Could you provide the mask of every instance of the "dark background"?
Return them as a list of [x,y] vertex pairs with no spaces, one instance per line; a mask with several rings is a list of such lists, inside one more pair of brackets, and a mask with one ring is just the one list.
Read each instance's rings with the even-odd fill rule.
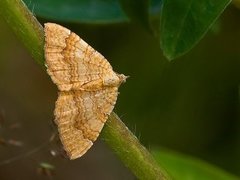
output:
[[[62,24],[75,32],[102,54],[109,60],[116,72],[123,73],[130,76],[126,83],[120,87],[120,95],[115,110],[125,123],[148,149],[160,146],[165,147],[198,157],[225,169],[234,174],[240,175],[240,132],[239,109],[240,53],[240,11],[230,6],[204,38],[194,49],[184,56],[169,63],[163,56],[158,41],[141,27],[135,24],[101,25],[90,25]],[[70,161],[59,156],[55,157],[50,154],[50,150],[61,151],[56,139],[50,143],[46,143],[54,132],[53,117],[54,103],[57,97],[57,89],[43,69],[35,63],[21,43],[16,38],[7,25],[0,18],[0,103],[1,121],[0,136],[5,140],[16,140],[22,142],[22,146],[0,144],[0,180],[17,179],[52,179],[39,172],[40,162],[46,162],[55,166],[53,179],[79,179],[79,174],[86,179],[135,179],[131,173],[102,141],[98,140],[88,153],[78,160]],[[47,20],[39,19],[43,23]],[[31,150],[37,151],[29,154]]]

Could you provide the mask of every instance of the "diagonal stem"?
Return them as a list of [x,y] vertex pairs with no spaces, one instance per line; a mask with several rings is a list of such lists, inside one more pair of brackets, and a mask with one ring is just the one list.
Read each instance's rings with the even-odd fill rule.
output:
[[36,61],[43,66],[44,64],[44,53],[43,49],[44,43],[44,35],[43,28],[41,25],[28,9],[24,3],[20,0],[0,0],[0,14],[5,20],[7,22],[14,32],[25,46],[27,48],[31,55],[34,59]]
[[[141,145],[137,139],[128,129],[115,113],[112,113],[109,118],[102,132],[101,137],[111,148],[118,156],[129,169],[135,174],[138,179],[145,179],[154,180],[161,179],[165,180],[170,178],[167,174],[156,162],[148,151]],[[41,25],[21,0],[0,0],[0,14],[6,21],[31,54],[35,61],[44,67],[44,34],[43,29]]]
[[123,162],[139,179],[148,180],[166,180],[171,178],[167,174],[163,169],[159,167],[155,160],[149,152],[145,147],[141,145],[137,138],[133,134],[125,125],[117,115],[113,112],[110,116],[102,132],[101,136],[104,140]]

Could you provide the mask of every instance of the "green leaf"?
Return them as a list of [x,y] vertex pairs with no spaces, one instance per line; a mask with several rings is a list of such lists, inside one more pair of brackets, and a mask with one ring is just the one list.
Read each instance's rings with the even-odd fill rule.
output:
[[150,30],[151,30],[149,19],[150,1],[148,0],[119,0],[120,3],[122,8],[127,15],[131,20],[136,22],[142,25],[145,29]]
[[118,1],[119,0],[23,0],[26,4],[33,13],[40,17],[57,21],[88,23],[102,24],[107,23],[125,22],[129,20],[122,10]]
[[193,180],[235,180],[239,179],[239,178],[223,170],[205,162],[196,158],[191,157],[189,156],[174,152],[172,152],[165,150],[158,150],[156,149],[152,152],[155,158],[164,168],[168,170],[169,174],[172,175],[173,179],[180,180],[184,179]]
[[230,2],[232,0],[164,0],[161,15],[160,35],[161,35],[160,41],[163,52],[166,57],[171,60],[185,53],[190,50],[193,46],[197,44],[204,35]]
[[[119,0],[24,0],[24,1],[30,10],[39,17],[54,21],[71,22],[79,23],[100,24],[117,23],[128,22],[129,19],[124,12],[121,7]],[[152,0],[150,8],[151,15],[156,16],[160,12],[161,0]],[[150,0],[142,0],[142,2],[137,6],[143,9],[142,14],[142,16],[138,18],[141,22],[147,24],[147,20],[146,11],[147,7],[141,6]],[[137,10],[138,13],[138,8],[130,7],[128,8],[133,9],[133,11]],[[135,15],[133,14],[131,17]]]

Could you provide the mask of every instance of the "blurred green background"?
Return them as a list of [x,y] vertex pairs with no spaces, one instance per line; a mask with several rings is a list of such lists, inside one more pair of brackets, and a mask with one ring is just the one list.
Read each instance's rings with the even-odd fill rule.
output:
[[[120,95],[115,110],[124,122],[148,149],[152,149],[156,147],[165,147],[201,158],[230,172],[240,176],[240,128],[239,109],[240,55],[240,11],[233,6],[229,6],[213,27],[201,41],[198,45],[185,55],[173,61],[169,62],[163,57],[158,40],[137,23],[123,23],[103,25],[96,25],[56,22],[67,27],[76,33],[108,59],[116,72],[123,73],[130,76],[126,83],[120,89]],[[63,158],[55,158],[50,154],[50,150],[60,151],[57,139],[39,149],[38,147],[48,140],[54,131],[53,116],[54,103],[57,97],[57,89],[43,69],[33,61],[25,49],[2,19],[0,19],[0,98],[1,128],[0,134],[2,138],[20,141],[24,144],[20,147],[13,145],[0,145],[0,180],[17,179],[49,179],[49,176],[43,176],[39,171],[39,163],[46,162],[55,165],[54,179],[79,179],[79,174],[86,179],[135,179],[129,170],[122,164],[108,147],[99,139],[91,150],[81,158],[71,162]],[[22,158],[8,163],[4,161],[23,154]],[[34,154],[24,156],[27,152],[37,148]],[[40,22],[45,23],[47,19],[39,18]],[[20,127],[11,128],[16,122]]]

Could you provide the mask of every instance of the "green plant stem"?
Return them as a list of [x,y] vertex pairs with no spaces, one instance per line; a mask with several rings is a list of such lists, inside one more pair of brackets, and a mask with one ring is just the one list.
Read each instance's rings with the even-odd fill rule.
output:
[[[154,180],[161,179],[170,179],[166,172],[161,168],[158,165],[149,152],[141,145],[137,139],[128,129],[121,121],[116,114],[112,113],[104,128],[102,132],[102,137],[107,143],[114,151],[129,169],[135,174],[138,179],[150,179]],[[13,30],[15,33],[24,44],[31,54],[35,61],[39,63],[40,65],[44,65],[44,34],[42,26],[32,14],[21,0],[0,0],[0,12],[2,16]]]
[[147,180],[170,179],[166,172],[162,169],[158,165],[155,160],[146,148],[140,144],[138,140],[125,125],[117,115],[113,112],[110,116],[102,132],[101,136],[105,141],[124,163],[139,179]]
[[14,32],[23,43],[28,50],[31,54],[31,55],[39,64],[44,65],[44,53],[43,49],[44,43],[44,34],[42,26],[32,14],[21,0],[0,0],[0,13],[1,15],[13,30]]

